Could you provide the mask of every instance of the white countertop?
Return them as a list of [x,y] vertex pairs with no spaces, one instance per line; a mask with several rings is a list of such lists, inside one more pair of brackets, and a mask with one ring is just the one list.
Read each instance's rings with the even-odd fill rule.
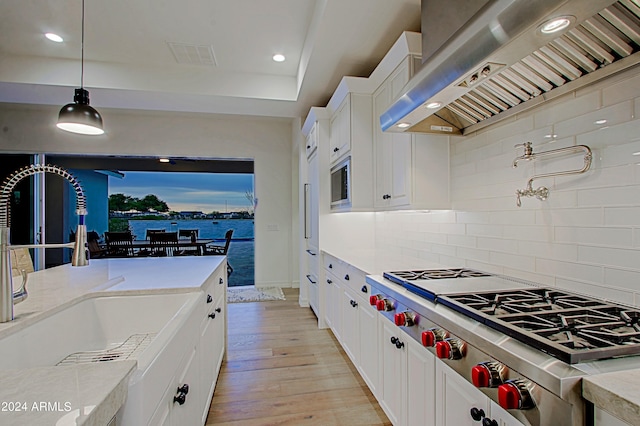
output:
[[[369,275],[381,275],[384,271],[401,270],[430,269],[452,267],[456,267],[451,265],[444,265],[416,257],[394,254],[379,250],[371,249],[364,249],[360,250],[329,251],[323,250],[323,252],[340,259],[348,263],[363,272]],[[456,265],[458,268],[462,265]]]
[[598,407],[626,422],[633,425],[639,424],[640,420],[640,369],[631,370],[594,375],[585,377],[582,382],[583,397],[591,402]]
[[[92,260],[86,267],[73,267],[69,264],[29,274],[27,285],[29,296],[27,300],[14,307],[14,321],[0,324],[0,338],[26,327],[78,302],[92,297],[108,295],[132,295],[199,291],[207,279],[224,260],[224,256],[190,256],[170,258],[102,259]],[[113,361],[96,364],[87,364],[0,371],[0,424],[23,425],[106,425],[126,399],[129,377],[138,364],[134,361]]]

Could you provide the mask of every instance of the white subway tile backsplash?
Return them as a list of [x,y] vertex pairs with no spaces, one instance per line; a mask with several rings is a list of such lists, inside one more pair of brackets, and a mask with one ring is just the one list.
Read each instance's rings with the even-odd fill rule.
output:
[[618,125],[597,129],[593,131],[576,136],[576,143],[588,146],[593,149],[602,149],[614,146],[618,146],[629,143],[637,142],[639,138],[638,131],[640,128],[640,120],[633,120]]
[[589,265],[576,262],[568,262],[551,259],[546,259],[538,258],[536,261],[536,272],[561,278],[576,280],[592,283],[603,284],[603,268],[600,266]]
[[553,241],[553,230],[548,227],[533,225],[505,225],[503,228],[503,237],[505,238],[523,241]]
[[476,240],[477,248],[492,251],[505,252],[518,253],[518,240],[486,237],[477,237]]
[[570,227],[555,227],[555,242],[573,243],[585,245],[597,245],[617,247],[625,247],[632,248],[633,233],[631,228],[620,228]]
[[564,134],[558,133],[555,124],[590,112],[596,110],[600,107],[600,93],[596,91],[579,97],[575,98],[570,94],[552,101],[548,103],[545,107],[535,111],[534,116],[535,128],[539,128],[551,125],[554,125],[554,130],[564,138]]
[[633,300],[633,293],[631,292],[600,285],[595,285],[578,281],[561,279],[557,279],[557,287],[585,295],[599,298],[618,303],[622,303],[627,305],[631,305]]
[[[633,112],[633,105],[631,101],[625,101],[610,106],[592,111],[586,111],[579,115],[569,119],[554,123],[554,129],[555,133],[562,137],[569,135],[578,135],[602,129],[605,127],[611,127],[624,122],[631,121]],[[596,124],[600,120],[606,120],[605,124]]]
[[633,207],[604,207],[604,224],[614,226],[640,226],[640,206]]
[[636,271],[612,268],[604,268],[604,284],[611,287],[624,288],[636,292],[640,292],[640,271]]
[[626,206],[637,205],[640,201],[640,186],[636,185],[630,185],[624,186],[578,190],[578,206],[599,206],[603,205],[608,206]]
[[607,87],[603,88],[602,93],[603,105],[610,105],[619,103],[623,101],[632,99],[640,96],[640,75],[635,70],[630,77],[618,82],[611,84]]
[[617,248],[613,248],[586,246],[578,246],[578,261],[583,262],[606,266],[635,269],[640,271],[640,250]]
[[446,235],[446,243],[452,246],[467,247],[471,248],[475,247],[482,248],[477,245],[477,238],[475,237],[463,235]]
[[502,225],[483,224],[467,224],[466,227],[467,231],[467,235],[476,236],[502,237],[504,236],[504,231]]
[[459,258],[486,263],[492,263],[500,265],[499,263],[491,262],[491,253],[490,251],[471,248],[463,247],[456,247],[456,254]]
[[578,247],[574,244],[565,244],[554,242],[517,241],[517,249],[513,251],[521,255],[526,255],[543,259],[550,259],[569,262],[576,262],[578,257],[577,255]]
[[558,209],[547,211],[536,211],[536,224],[550,226],[596,226],[603,225],[603,209],[595,206],[594,208]]
[[535,258],[529,256],[498,252],[490,252],[490,263],[499,265],[520,270],[534,272],[535,270]]

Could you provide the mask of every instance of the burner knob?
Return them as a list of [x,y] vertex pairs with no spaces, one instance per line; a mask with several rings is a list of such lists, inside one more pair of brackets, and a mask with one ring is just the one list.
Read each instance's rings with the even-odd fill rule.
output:
[[421,339],[423,346],[427,347],[431,347],[435,346],[436,342],[442,341],[448,337],[448,333],[441,329],[436,328],[432,328],[422,332]]
[[441,359],[448,359],[457,360],[463,358],[463,347],[464,345],[460,340],[450,338],[436,343],[435,348],[436,352],[436,356]]
[[376,303],[376,307],[378,311],[391,311],[394,309],[393,304],[390,300],[386,299],[379,299]]
[[395,314],[394,317],[394,321],[397,326],[404,326],[409,327],[414,325],[415,323],[415,314],[414,314],[410,312],[406,311],[404,312]]
[[497,387],[503,383],[503,373],[505,369],[502,364],[495,362],[484,362],[478,364],[472,368],[471,375],[473,384],[480,389],[484,387],[493,388]]
[[527,409],[532,408],[534,404],[526,381],[521,379],[507,380],[506,382],[498,387],[498,400],[501,407],[508,410],[511,409]]
[[369,302],[371,306],[376,306],[378,300],[382,299],[382,296],[378,294],[379,295],[371,295],[369,298]]

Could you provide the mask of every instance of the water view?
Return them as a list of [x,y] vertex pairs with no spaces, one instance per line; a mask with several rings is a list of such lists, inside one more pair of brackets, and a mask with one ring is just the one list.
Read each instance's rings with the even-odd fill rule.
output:
[[177,231],[181,229],[199,229],[199,238],[216,240],[216,244],[223,244],[225,234],[229,229],[233,229],[233,235],[227,256],[229,264],[233,267],[233,273],[229,276],[228,286],[237,286],[254,285],[254,225],[253,220],[232,219],[180,219],[176,220],[128,220],[129,227],[136,239],[146,239],[146,229],[163,229],[168,232]]

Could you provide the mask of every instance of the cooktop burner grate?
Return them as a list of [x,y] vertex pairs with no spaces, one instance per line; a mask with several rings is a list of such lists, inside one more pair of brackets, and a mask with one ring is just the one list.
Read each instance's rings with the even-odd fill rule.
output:
[[568,363],[573,363],[619,356],[640,354],[640,310],[549,288],[535,288],[537,289],[450,295],[438,297],[437,301],[523,342],[540,349]]
[[400,284],[409,281],[445,279],[459,278],[482,277],[488,277],[492,275],[483,272],[464,268],[454,268],[450,269],[440,269],[418,270],[411,270],[387,272],[383,274],[384,277]]

